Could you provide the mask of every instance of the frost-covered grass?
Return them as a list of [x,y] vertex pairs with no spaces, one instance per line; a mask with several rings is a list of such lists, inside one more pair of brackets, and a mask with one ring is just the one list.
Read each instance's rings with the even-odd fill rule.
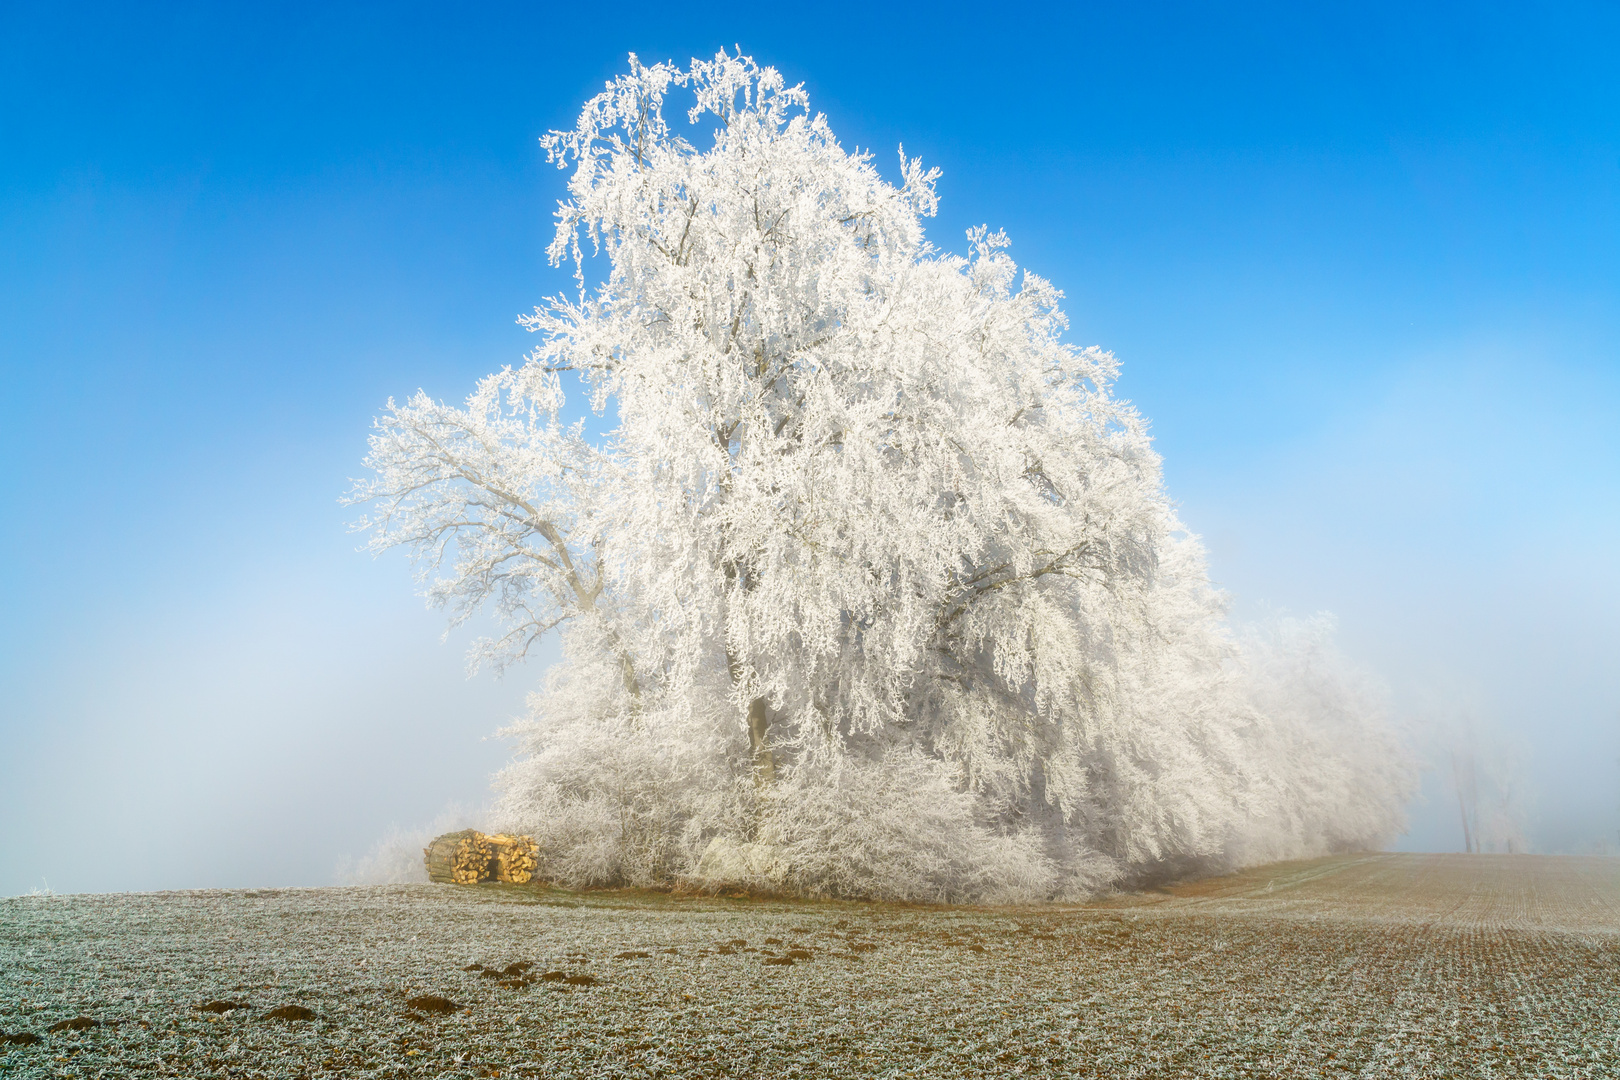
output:
[[[0,1046],[0,1074],[20,1076],[974,1076],[986,1075],[1181,1076],[1611,1076],[1620,1068],[1620,859],[1384,855],[1278,865],[1154,894],[1080,907],[977,909],[682,898],[656,894],[573,894],[522,887],[420,886],[16,898],[0,901],[0,1031],[43,1035],[39,1044]],[[406,1000],[425,993],[452,998],[459,1010],[441,1017],[411,1010]],[[528,978],[489,978],[468,966],[524,962]],[[294,1003],[314,1011],[312,1021],[267,1020],[267,1011]],[[549,971],[592,975],[592,987],[538,978]],[[47,1034],[48,1026],[81,1015],[99,1026]],[[244,1005],[220,1014],[198,1010],[210,1000]],[[797,947],[811,958],[771,965]]]

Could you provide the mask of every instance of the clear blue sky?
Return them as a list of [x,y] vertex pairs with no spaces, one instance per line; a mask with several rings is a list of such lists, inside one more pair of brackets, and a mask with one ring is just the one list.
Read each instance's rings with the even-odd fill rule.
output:
[[[442,644],[400,561],[360,556],[336,499],[359,470],[367,424],[384,399],[420,388],[450,399],[527,348],[514,317],[567,282],[541,255],[562,177],[544,165],[536,138],[571,118],[629,53],[680,61],[734,44],[804,83],[845,144],[871,148],[891,172],[897,144],[945,170],[933,239],[947,247],[980,221],[1010,232],[1014,256],[1067,291],[1075,342],[1113,349],[1125,365],[1120,389],[1151,418],[1172,489],[1239,612],[1335,610],[1347,649],[1381,675],[1401,716],[1469,714],[1519,747],[1537,792],[1536,842],[1575,849],[1620,825],[1620,15],[1614,5],[1423,5],[888,7],[865,5],[286,5],[9,5],[0,11],[0,359],[6,406],[0,453],[0,891],[320,883],[392,822],[426,822],[448,801],[476,802],[505,748],[483,738],[516,713],[539,667],[464,681],[461,637]],[[1417,805],[1409,847],[1456,847],[1444,805]]]

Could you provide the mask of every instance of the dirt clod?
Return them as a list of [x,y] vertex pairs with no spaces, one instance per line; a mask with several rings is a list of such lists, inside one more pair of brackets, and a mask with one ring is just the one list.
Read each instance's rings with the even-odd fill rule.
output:
[[288,1004],[269,1011],[264,1014],[264,1018],[294,1021],[309,1021],[317,1018],[315,1012],[303,1006],[292,1004]]
[[84,1030],[100,1026],[100,1021],[87,1016],[79,1016],[50,1025],[46,1030],[51,1033],[67,1030],[77,1031]]
[[43,1041],[39,1035],[29,1032],[19,1032],[0,1036],[0,1042],[16,1045],[34,1045]]
[[438,1015],[446,1015],[457,1011],[461,1007],[450,999],[437,995],[423,995],[406,1000],[409,1008],[425,1014]]

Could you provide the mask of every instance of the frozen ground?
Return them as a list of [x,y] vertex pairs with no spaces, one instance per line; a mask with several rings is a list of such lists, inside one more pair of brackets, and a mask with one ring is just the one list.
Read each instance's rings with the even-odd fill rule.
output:
[[[626,893],[570,894],[516,886],[413,886],[0,899],[0,1032],[38,1034],[40,1042],[0,1044],[0,1073],[9,1076],[761,1076],[1620,1076],[1620,858],[1378,855],[1287,864],[1089,907],[990,910],[690,899]],[[407,1004],[425,993],[452,999],[456,1010],[439,1016]],[[265,1013],[292,1004],[311,1010],[312,1020],[269,1019]],[[466,968],[533,964],[501,978]],[[96,1026],[48,1032],[50,1026],[79,1016]],[[242,1006],[222,1013],[198,1009],[209,1001]]]

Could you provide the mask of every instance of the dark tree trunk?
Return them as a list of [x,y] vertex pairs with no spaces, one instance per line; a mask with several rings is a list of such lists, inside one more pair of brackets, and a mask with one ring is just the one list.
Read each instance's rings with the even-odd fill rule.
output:
[[765,740],[769,724],[766,697],[757,697],[750,702],[748,713],[748,722],[756,785],[763,787],[773,782],[775,769],[773,755]]

